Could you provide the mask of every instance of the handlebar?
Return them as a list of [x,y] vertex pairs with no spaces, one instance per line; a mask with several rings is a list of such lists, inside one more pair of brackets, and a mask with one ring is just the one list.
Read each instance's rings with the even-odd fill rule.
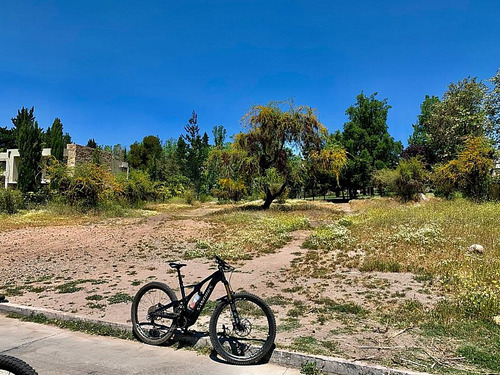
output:
[[215,260],[220,268],[221,268],[225,271],[229,271],[235,269],[218,256],[216,254],[215,259]]

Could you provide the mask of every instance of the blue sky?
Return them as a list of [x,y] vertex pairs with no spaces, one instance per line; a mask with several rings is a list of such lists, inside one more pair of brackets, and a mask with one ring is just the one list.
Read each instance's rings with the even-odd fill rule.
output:
[[253,105],[288,99],[317,109],[321,121],[331,131],[342,128],[347,119],[345,112],[362,90],[368,95],[378,91],[378,99],[387,98],[391,108],[388,119],[389,133],[405,144],[425,95],[442,95],[448,84],[470,76],[486,79],[494,75],[500,66],[500,1],[433,0],[353,1],[235,0],[135,1],[81,0],[45,1],[5,0],[0,3],[0,126],[11,126],[11,119],[22,106],[34,108],[39,125],[45,128],[58,116],[76,143],[85,144],[89,138],[95,138],[98,144],[130,144],[152,134],[163,140],[180,136],[193,110],[197,111],[199,126],[212,137],[211,131],[214,125],[225,125],[229,135],[242,131],[240,119]]

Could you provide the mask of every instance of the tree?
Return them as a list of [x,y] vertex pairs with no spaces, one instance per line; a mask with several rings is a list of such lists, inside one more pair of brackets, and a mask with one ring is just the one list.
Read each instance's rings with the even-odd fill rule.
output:
[[161,179],[161,173],[163,162],[163,148],[160,139],[156,136],[149,135],[149,136],[144,137],[141,143],[136,142],[130,146],[130,150],[128,154],[128,160],[131,167],[148,173],[153,181],[157,181]]
[[158,181],[160,178],[160,172],[162,161],[163,150],[160,139],[156,136],[149,135],[143,138],[142,147],[143,164],[146,166],[146,170],[150,176],[153,181]]
[[368,98],[363,92],[356,97],[356,103],[345,111],[349,118],[348,122],[344,124],[343,144],[349,156],[342,180],[349,188],[351,196],[356,196],[356,189],[365,189],[371,185],[372,171],[385,168],[393,168],[397,165],[398,157],[402,150],[402,143],[394,140],[388,133],[387,118],[388,111],[391,107],[387,103],[387,99],[378,100],[375,93]]
[[212,133],[214,137],[214,143],[215,147],[221,149],[223,148],[226,136],[226,130],[222,125],[218,125],[213,127]]
[[492,88],[488,92],[486,98],[486,110],[488,122],[486,134],[493,142],[497,149],[500,149],[500,68],[494,77],[488,80],[492,83]]
[[17,141],[15,132],[15,128],[9,129],[6,128],[8,127],[0,127],[0,151],[4,151],[8,149],[13,149],[17,148]]
[[192,115],[184,129],[186,133],[182,137],[185,142],[185,150],[182,144],[178,144],[180,153],[185,151],[185,157],[186,163],[183,171],[188,178],[190,179],[194,186],[197,198],[199,198],[203,182],[202,179],[203,174],[202,172],[202,168],[208,156],[209,147],[208,140],[209,142],[208,135],[205,133],[200,137],[196,111],[192,111]]
[[72,143],[72,140],[70,134],[66,132],[63,137],[63,142],[65,146]]
[[426,168],[430,170],[432,165],[436,162],[436,156],[429,144],[429,124],[431,120],[432,111],[433,111],[436,105],[440,103],[439,97],[426,95],[424,101],[420,106],[421,112],[418,116],[417,122],[413,126],[413,134],[408,139],[408,146],[402,151],[401,156],[404,160],[410,160],[411,158],[418,157]]
[[17,118],[11,118],[16,129],[18,146],[20,155],[20,159],[18,167],[18,188],[22,193],[33,192],[37,192],[40,187],[41,180],[42,140],[42,133],[38,126],[38,124],[35,120],[34,111],[34,106],[29,110],[23,107],[18,113]]
[[446,162],[456,158],[463,146],[466,137],[476,137],[485,135],[487,128],[486,115],[487,115],[484,104],[487,90],[486,86],[475,78],[468,77],[456,83],[451,83],[443,96],[442,101],[433,105],[427,126],[428,144],[433,154],[435,155],[438,162]]
[[131,146],[130,144],[130,149],[127,158],[131,168],[141,169],[145,169],[145,166],[143,162],[143,153],[142,144],[138,143],[139,142],[134,142]]
[[65,148],[63,133],[63,125],[58,117],[56,118],[53,123],[50,129],[50,141],[51,155],[55,157],[57,160],[61,161],[63,160],[64,146]]
[[428,133],[429,122],[431,118],[432,111],[436,104],[440,103],[439,97],[426,95],[424,101],[420,106],[421,112],[418,116],[417,123],[412,125],[414,130],[412,135],[408,138],[408,145],[427,145],[429,136]]
[[313,150],[321,150],[322,138],[326,133],[326,129],[319,121],[314,110],[306,106],[296,107],[291,103],[270,102],[267,106],[261,105],[254,106],[243,118],[243,122],[248,129],[247,133],[239,133],[235,138],[235,147],[245,153],[241,163],[242,171],[245,175],[255,177],[257,182],[261,185],[265,195],[263,208],[268,209],[273,201],[282,194],[291,181],[292,175],[289,161],[293,153],[299,153],[306,157]]
[[207,160],[205,164],[205,168],[208,180],[214,181],[211,193],[216,197],[220,199],[226,200],[230,199],[236,201],[240,200],[247,192],[248,188],[251,184],[251,179],[241,171],[245,170],[243,166],[247,158],[247,153],[240,148],[234,143],[221,148],[217,147],[210,149]]
[[95,148],[93,149],[97,148],[97,144],[95,140],[95,139],[91,138],[93,139],[89,139],[87,143],[86,147]]

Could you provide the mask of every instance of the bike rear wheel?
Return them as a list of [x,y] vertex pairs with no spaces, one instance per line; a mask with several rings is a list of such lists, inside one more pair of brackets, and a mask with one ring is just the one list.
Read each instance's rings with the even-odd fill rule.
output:
[[225,300],[217,305],[211,318],[209,327],[210,337],[213,347],[221,357],[230,363],[239,365],[254,364],[260,362],[269,352],[273,346],[276,334],[276,325],[274,316],[271,309],[261,298],[249,293],[238,293],[233,296],[234,305],[240,320],[240,327],[236,326],[230,302]]
[[[174,309],[173,302],[177,301],[175,293],[165,284],[158,282],[151,282],[142,287],[137,293],[133,301],[131,311],[131,316],[134,334],[142,341],[148,344],[155,345],[161,345],[170,339],[176,328],[175,318],[169,318],[160,316],[160,314],[167,314],[174,315]],[[163,307],[170,305],[167,309]]]
[[15,375],[38,375],[36,371],[29,365],[25,362],[18,358],[13,357],[5,355],[0,355],[0,375],[6,375],[10,374]]

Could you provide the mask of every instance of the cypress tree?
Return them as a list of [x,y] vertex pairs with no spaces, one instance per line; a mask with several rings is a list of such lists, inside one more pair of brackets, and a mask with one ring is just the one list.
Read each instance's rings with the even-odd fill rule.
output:
[[64,143],[63,136],[63,125],[58,117],[53,122],[50,134],[50,139],[51,155],[55,157],[59,161],[63,160]]
[[17,131],[17,142],[20,155],[20,159],[18,167],[18,187],[20,191],[24,193],[31,192],[35,192],[39,190],[41,181],[42,138],[42,133],[38,126],[38,124],[35,120],[34,111],[34,106],[29,110],[23,107],[18,113],[16,118],[11,119]]

